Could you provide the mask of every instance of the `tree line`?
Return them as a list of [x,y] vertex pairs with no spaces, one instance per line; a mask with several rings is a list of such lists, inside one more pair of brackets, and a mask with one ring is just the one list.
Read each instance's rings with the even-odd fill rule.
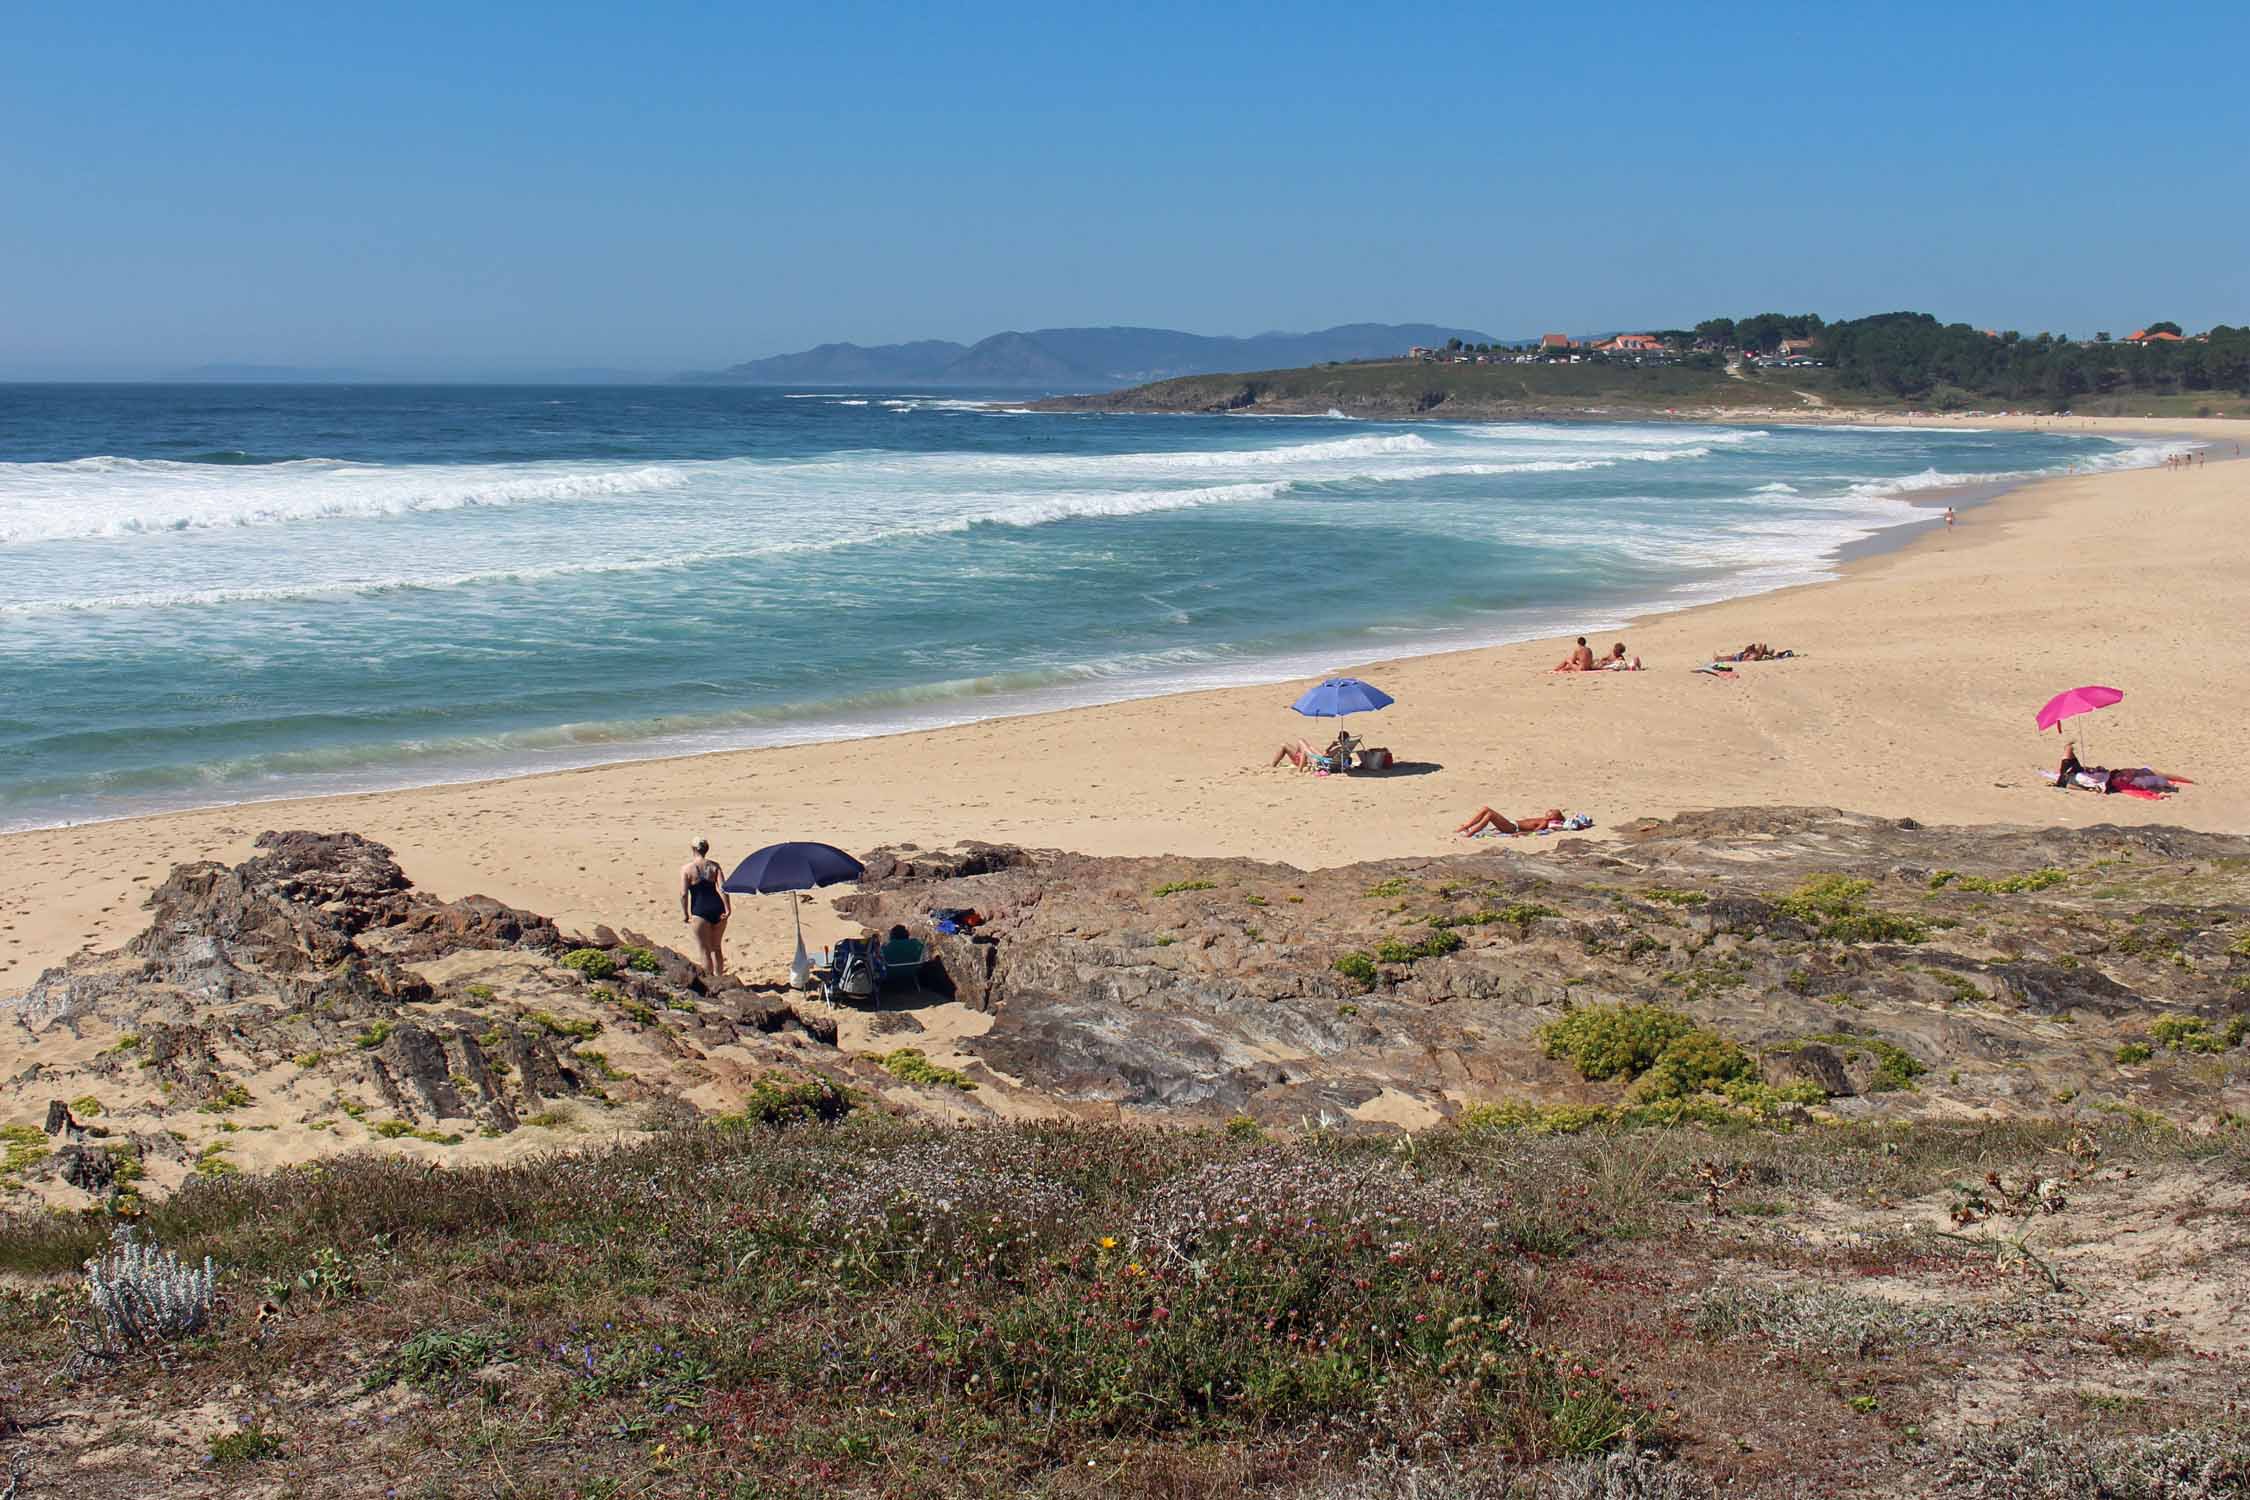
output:
[[[2107,331],[2086,342],[2044,332],[2028,338],[2015,331],[1989,333],[1964,324],[1941,324],[1928,313],[1897,312],[1825,325],[1816,331],[1818,357],[1834,367],[1840,385],[1902,399],[1927,399],[1944,406],[1970,396],[2065,408],[2076,398],[2121,393],[2174,394],[2204,391],[2250,393],[2250,328],[2215,326],[2206,338],[2133,343],[2112,340]],[[2149,324],[2149,332],[2179,332],[2177,323]]]

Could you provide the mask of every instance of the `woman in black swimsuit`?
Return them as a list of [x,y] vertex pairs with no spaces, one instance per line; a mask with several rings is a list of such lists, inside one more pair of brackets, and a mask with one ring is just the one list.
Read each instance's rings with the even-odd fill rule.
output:
[[709,842],[700,838],[692,845],[694,856],[681,870],[681,907],[700,948],[706,972],[714,978],[726,972],[721,940],[731,913],[731,898],[720,886],[724,871],[708,857]]

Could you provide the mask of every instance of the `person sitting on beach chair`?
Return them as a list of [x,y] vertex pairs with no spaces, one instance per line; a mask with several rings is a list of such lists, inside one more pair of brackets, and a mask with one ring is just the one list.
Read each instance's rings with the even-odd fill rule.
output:
[[919,986],[921,971],[928,957],[927,945],[911,936],[904,924],[893,924],[878,953],[879,980],[884,987]]
[[1269,764],[1277,767],[1285,758],[1299,769],[1310,769],[1340,773],[1350,770],[1353,755],[1360,743],[1347,733],[1340,732],[1325,751],[1317,752],[1301,737],[1292,743],[1283,743]]

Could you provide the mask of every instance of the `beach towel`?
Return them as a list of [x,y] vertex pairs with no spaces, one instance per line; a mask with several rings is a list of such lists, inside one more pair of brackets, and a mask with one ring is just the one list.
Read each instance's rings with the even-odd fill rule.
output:
[[1718,680],[1732,682],[1736,680],[1734,669],[1720,662],[1715,661],[1704,666],[1691,669],[1693,672],[1711,676]]

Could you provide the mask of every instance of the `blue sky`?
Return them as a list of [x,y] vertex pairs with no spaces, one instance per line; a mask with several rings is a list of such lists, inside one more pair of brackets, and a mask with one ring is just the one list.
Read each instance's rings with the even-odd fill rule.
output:
[[710,366],[832,339],[878,342],[1060,324],[1135,323],[1233,334],[1361,320],[1456,322],[1503,335],[1668,324],[1772,309],[1846,316],[1908,307],[1997,327],[2124,332],[2150,318],[2250,323],[2250,201],[2243,193],[2250,11],[2229,5],[1710,6],[1671,4],[1424,6],[918,6],[127,4],[14,8],[0,71],[0,376],[131,375],[223,360],[460,374],[598,365],[658,372]]

